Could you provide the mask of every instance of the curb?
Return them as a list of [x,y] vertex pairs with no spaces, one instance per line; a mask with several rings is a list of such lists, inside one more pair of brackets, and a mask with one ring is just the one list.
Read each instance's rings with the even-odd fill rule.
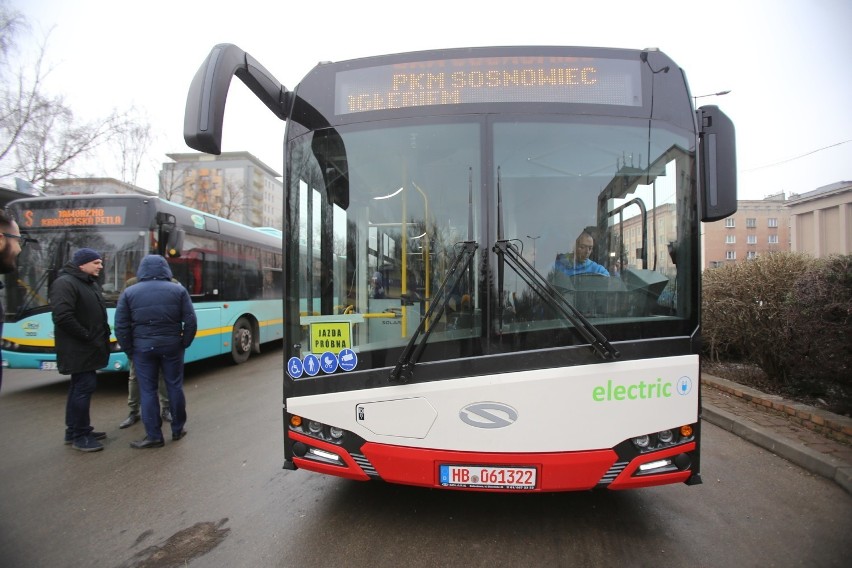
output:
[[787,440],[778,439],[772,431],[754,424],[749,423],[739,417],[709,405],[703,405],[701,418],[742,438],[756,445],[768,450],[809,471],[834,481],[848,493],[852,495],[852,466],[829,457],[808,448],[804,445]]
[[702,374],[701,379],[702,383],[707,384],[716,389],[741,399],[763,410],[771,410],[785,415],[804,427],[822,434],[829,438],[847,444],[852,443],[852,418],[835,414],[800,403],[793,402],[776,395],[769,395],[755,389],[741,385],[729,380],[706,374]]
[[[773,431],[703,401],[701,418],[781,457],[813,473],[834,481],[849,494],[852,494],[852,465],[812,449],[800,442],[780,436]],[[760,397],[769,398],[770,396],[726,380],[704,375],[702,381],[710,386],[768,408],[777,408],[759,401]],[[797,403],[788,403],[798,408],[811,408]],[[779,397],[771,396],[775,402],[784,401]],[[749,391],[746,396],[735,391]],[[844,416],[838,418],[848,420]]]

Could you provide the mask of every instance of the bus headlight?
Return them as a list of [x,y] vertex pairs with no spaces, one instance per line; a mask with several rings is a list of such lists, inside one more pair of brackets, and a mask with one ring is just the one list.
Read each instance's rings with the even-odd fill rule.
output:
[[650,443],[650,438],[647,434],[633,439],[633,443],[636,447],[640,449],[644,449],[648,447]]
[[319,421],[306,419],[300,416],[295,415],[291,415],[289,421],[289,426],[291,430],[328,442],[339,445],[343,445],[346,434],[346,430],[338,427],[327,425]]

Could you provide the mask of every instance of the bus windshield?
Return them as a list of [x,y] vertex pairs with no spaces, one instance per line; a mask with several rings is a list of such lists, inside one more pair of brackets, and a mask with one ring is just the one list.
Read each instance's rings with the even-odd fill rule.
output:
[[64,265],[76,250],[83,247],[93,248],[102,254],[105,267],[100,276],[100,282],[108,305],[114,306],[127,279],[133,276],[144,253],[146,230],[86,230],[62,229],[26,231],[29,236],[38,240],[38,247],[25,247],[19,259],[16,284],[7,293],[7,312],[16,315],[16,320],[32,313],[48,309],[48,295],[50,287]]
[[[335,129],[347,156],[342,176],[348,179],[348,208],[339,206],[323,185],[322,165],[334,162],[341,143],[326,144],[322,131],[302,136],[291,143],[291,187],[298,187],[299,253],[297,279],[303,328],[302,345],[319,354],[335,344],[309,335],[312,324],[330,320],[352,322],[352,343],[364,357],[406,344],[434,299],[443,293],[442,314],[434,323],[430,343],[433,358],[463,357],[464,338],[488,337],[490,350],[534,349],[573,344],[576,335],[522,273],[491,253],[499,223],[506,243],[581,313],[619,339],[631,338],[631,321],[659,322],[657,333],[671,334],[696,308],[678,297],[678,289],[689,284],[678,276],[679,266],[687,274],[697,260],[690,255],[689,231],[681,220],[695,209],[691,180],[694,149],[689,132],[640,119],[501,115],[495,118],[456,117],[449,123],[432,120],[378,122]],[[479,244],[477,259],[443,290],[452,263],[470,237]],[[482,281],[483,262],[494,267],[490,281]],[[522,343],[505,341],[506,336],[524,334]],[[480,211],[489,211],[492,218],[483,221]],[[641,334],[656,333],[646,326]]]

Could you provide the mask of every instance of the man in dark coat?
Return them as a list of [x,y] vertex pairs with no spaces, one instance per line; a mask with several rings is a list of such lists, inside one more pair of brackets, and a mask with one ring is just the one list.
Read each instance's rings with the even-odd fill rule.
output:
[[[23,247],[30,240],[20,235],[20,231],[16,221],[7,214],[5,210],[0,209],[0,274],[5,274],[13,272],[17,266],[17,258]],[[4,306],[0,300],[0,336],[2,336],[3,323],[5,316]],[[2,387],[2,365],[0,365],[0,387]],[[0,280],[0,291],[4,287],[3,282]]]
[[158,373],[162,370],[170,401],[172,440],[179,440],[185,436],[186,408],[183,387],[185,349],[191,345],[197,330],[196,315],[188,292],[182,285],[171,282],[172,273],[164,256],[148,255],[141,260],[137,273],[138,282],[126,288],[119,298],[115,316],[115,336],[134,364],[141,393],[141,413],[146,432],[146,438],[131,443],[131,447],[138,449],[163,447],[162,421],[157,394]]
[[90,403],[92,394],[95,390],[97,378],[96,371],[108,365],[110,331],[105,303],[97,279],[103,267],[102,255],[90,248],[82,248],[75,253],[71,261],[65,264],[51,288],[49,294],[54,326],[58,372],[70,375],[70,385],[66,407],[66,430],[65,441],[78,451],[91,452],[102,450],[104,445],[97,441],[106,438],[105,432],[95,432],[90,424]]

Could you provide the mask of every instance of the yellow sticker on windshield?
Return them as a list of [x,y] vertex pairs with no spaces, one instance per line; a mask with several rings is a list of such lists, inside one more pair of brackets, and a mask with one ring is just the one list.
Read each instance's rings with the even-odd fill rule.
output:
[[352,347],[351,338],[351,324],[348,322],[323,322],[310,324],[310,334],[311,342],[310,351],[313,353],[321,353],[327,351],[337,352],[342,349],[348,349]]

